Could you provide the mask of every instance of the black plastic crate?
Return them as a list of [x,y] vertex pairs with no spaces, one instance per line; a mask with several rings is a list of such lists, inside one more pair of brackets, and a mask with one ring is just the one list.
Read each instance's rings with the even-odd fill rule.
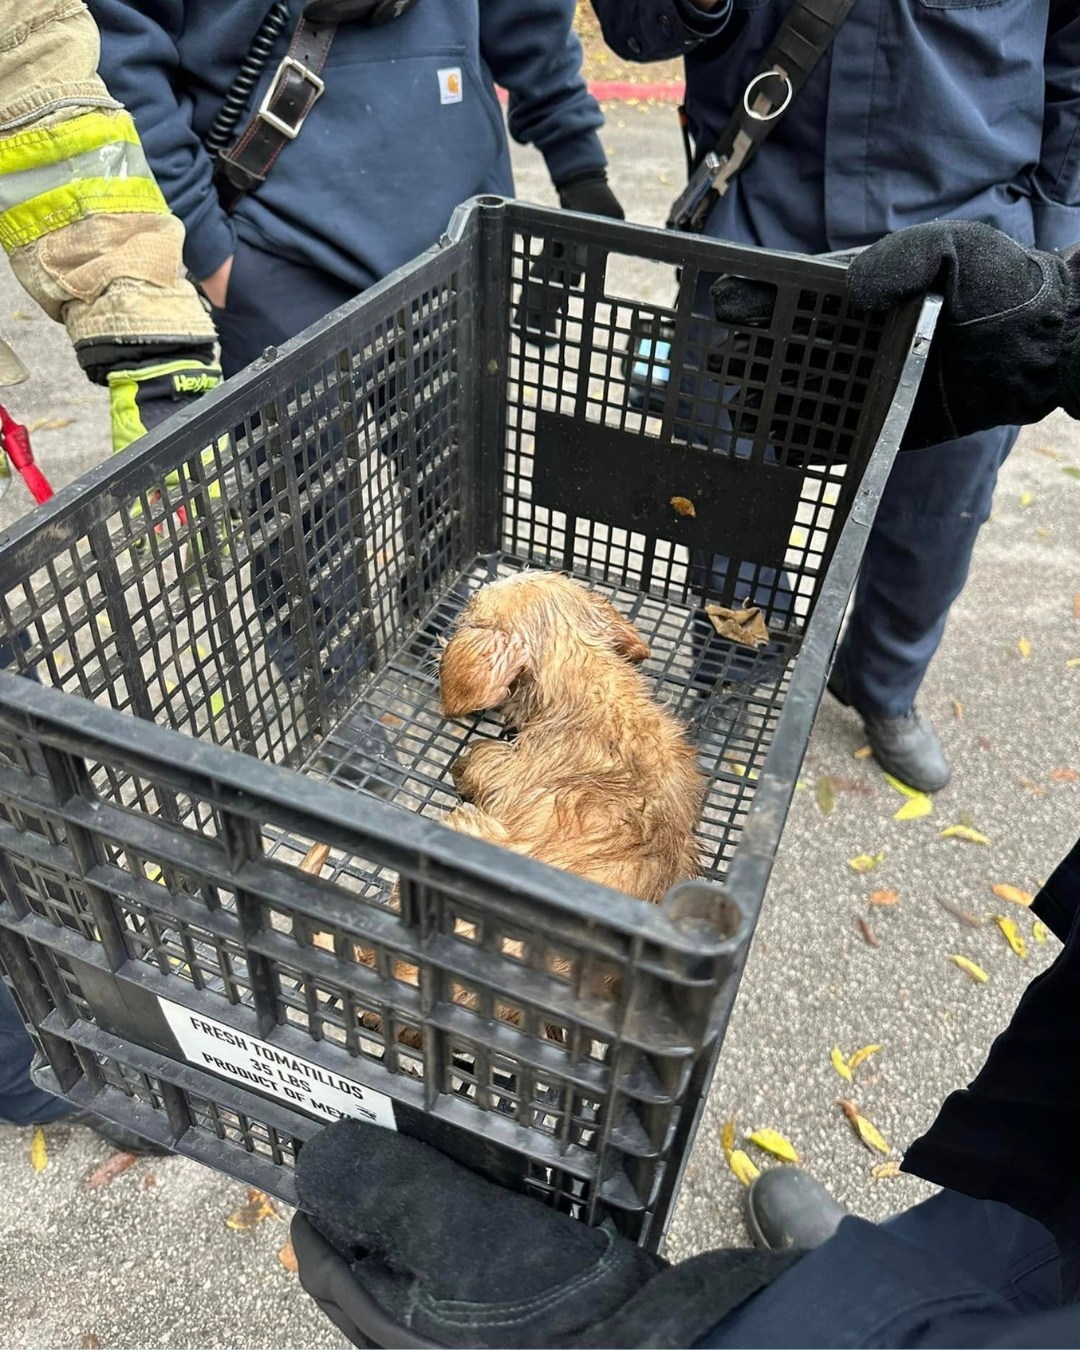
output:
[[[291,1200],[295,1148],[335,1113],[361,1114],[428,1139],[491,1176],[656,1246],[693,1136],[868,529],[915,392],[935,306],[869,317],[848,306],[840,264],[754,251],[485,198],[460,210],[440,245],[21,522],[0,549],[0,619],[20,675],[0,672],[0,958],[47,1059],[38,1080],[55,1091]],[[691,726],[709,782],[701,828],[705,873],[655,908],[439,827],[455,798],[448,769],[470,738],[502,733],[491,717],[446,721],[437,707],[437,644],[473,588],[523,566],[565,569],[601,588],[646,636],[657,691]],[[706,277],[722,270],[772,284],[776,298],[769,322],[739,330],[699,315]],[[772,641],[758,651],[701,638],[703,598],[732,605],[751,591],[767,603]],[[358,787],[357,746],[376,729],[393,749],[376,782]],[[721,551],[731,560],[703,596],[692,550]],[[319,878],[299,869],[314,844],[331,850]],[[620,993],[609,1002],[584,992],[614,974]],[[523,323],[549,335],[548,345],[521,341]]]

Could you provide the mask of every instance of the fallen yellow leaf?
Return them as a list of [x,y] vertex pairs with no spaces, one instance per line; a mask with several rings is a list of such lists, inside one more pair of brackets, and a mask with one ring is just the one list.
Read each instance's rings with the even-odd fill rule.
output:
[[753,1180],[760,1176],[760,1171],[745,1152],[736,1148],[728,1157],[728,1162],[732,1172],[744,1186],[749,1186]]
[[1021,906],[1031,906],[1034,897],[1029,893],[1009,884],[992,884],[990,888],[993,894],[1002,899]]
[[1066,668],[1075,668],[1080,667],[1080,657],[1074,657],[1066,660],[1065,664]]
[[38,1124],[33,1130],[30,1153],[30,1160],[34,1171],[39,1173],[46,1169],[48,1162],[48,1156],[45,1136],[43,1128]]
[[685,517],[696,518],[696,510],[693,502],[688,498],[681,496],[672,496],[669,503],[678,516]]
[[876,1179],[885,1179],[894,1178],[901,1175],[901,1169],[899,1161],[895,1160],[890,1160],[874,1166],[871,1174]]
[[914,796],[896,811],[893,818],[899,821],[903,821],[922,818],[932,813],[932,801],[929,795],[921,793]]
[[850,1058],[848,1062],[849,1068],[853,1071],[875,1054],[879,1052],[883,1047],[879,1044],[875,1043],[863,1047],[856,1051]]
[[872,748],[868,745],[864,745],[853,752],[853,758],[857,760],[865,760],[871,758],[873,754]]
[[734,1118],[728,1118],[723,1124],[721,1128],[721,1142],[722,1150],[726,1158],[730,1159],[735,1147],[735,1122]]
[[991,841],[988,837],[971,827],[964,825],[953,825],[941,831],[939,837],[944,838],[954,838],[976,844],[989,845]]
[[988,976],[985,970],[967,957],[960,955],[950,954],[949,959],[978,983],[984,983],[988,981]]
[[848,866],[857,873],[864,874],[874,870],[884,859],[886,851],[882,850],[876,854],[862,854],[850,859]]
[[784,1161],[798,1164],[800,1160],[798,1153],[788,1139],[777,1131],[770,1129],[759,1129],[748,1136],[749,1141],[758,1147]]
[[845,1100],[840,1100],[838,1104],[855,1130],[860,1140],[869,1148],[887,1155],[892,1150],[875,1126],[866,1118],[860,1114],[852,1102]]
[[1027,954],[1026,943],[1014,920],[1004,916],[994,916],[994,920],[1016,955],[1022,959],[1026,959]]
[[42,431],[49,431],[61,429],[71,424],[75,420],[70,417],[62,417],[58,418],[49,418],[37,420],[31,423],[28,429],[31,433]]
[[1021,493],[1019,501],[1021,508],[1027,508],[1033,503],[1034,499],[1033,495],[1030,492],[1026,491]]
[[1032,937],[1035,942],[1040,945],[1045,943],[1049,934],[1047,927],[1041,921],[1037,921],[1033,924],[1032,931]]
[[211,696],[209,705],[211,714],[214,719],[218,718],[224,712],[225,706],[225,694],[220,690],[213,693]]
[[279,1217],[269,1197],[263,1191],[249,1187],[247,1203],[231,1214],[224,1221],[228,1228],[235,1231],[249,1231],[265,1220]]
[[874,890],[869,897],[869,904],[880,907],[893,906],[899,902],[900,896],[896,890],[890,889]]
[[832,1049],[830,1056],[832,1064],[838,1074],[848,1082],[852,1082],[852,1074],[846,1058],[838,1046]]
[[836,787],[834,779],[830,776],[825,775],[818,778],[815,785],[815,796],[817,804],[823,814],[828,815],[834,810],[836,803]]
[[892,788],[908,799],[916,798],[925,794],[911,787],[891,774],[885,773],[885,779]]
[[957,720],[962,720],[964,713],[964,709],[963,704],[959,701],[953,699],[952,706],[953,717]]
[[1015,644],[1022,659],[1026,659],[1030,657],[1032,649],[1032,645],[1029,639],[1025,637],[1020,637]]

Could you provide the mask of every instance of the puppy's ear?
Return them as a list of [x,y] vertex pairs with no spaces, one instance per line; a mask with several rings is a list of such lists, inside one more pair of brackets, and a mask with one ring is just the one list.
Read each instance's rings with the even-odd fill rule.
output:
[[634,625],[620,614],[612,604],[603,597],[593,594],[593,600],[601,627],[602,634],[619,656],[632,663],[638,663],[648,658],[650,654],[649,648]]
[[455,632],[443,651],[440,664],[440,691],[443,711],[448,716],[458,716],[471,712],[497,708],[509,699],[512,685],[529,667],[529,652],[524,638],[519,633],[507,633],[499,629],[465,625]]

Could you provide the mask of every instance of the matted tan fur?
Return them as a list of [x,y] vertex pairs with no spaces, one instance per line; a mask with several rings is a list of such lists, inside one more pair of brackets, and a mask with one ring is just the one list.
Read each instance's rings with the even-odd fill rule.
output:
[[636,667],[650,652],[637,630],[608,600],[565,575],[528,571],[483,586],[470,600],[441,656],[441,706],[449,717],[498,708],[518,731],[515,740],[475,742],[452,767],[454,782],[465,801],[445,818],[446,825],[655,904],[673,884],[697,875],[701,863],[694,834],[702,806],[704,779],[682,724],[652,697],[647,679]]

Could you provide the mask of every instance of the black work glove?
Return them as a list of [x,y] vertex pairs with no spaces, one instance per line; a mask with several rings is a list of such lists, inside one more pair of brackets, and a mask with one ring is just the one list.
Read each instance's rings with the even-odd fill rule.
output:
[[[517,317],[517,326],[528,341],[548,345],[557,339],[559,328],[558,320],[566,306],[568,291],[581,284],[584,259],[579,250],[549,239],[531,266],[525,283]],[[605,169],[592,168],[555,184],[562,209],[621,220],[625,218],[623,209],[608,184]]]
[[555,184],[561,207],[567,210],[622,220],[626,217],[623,209],[608,184],[606,169],[589,169]]
[[1080,287],[1075,250],[1065,256],[1025,248],[991,226],[977,222],[939,221],[904,229],[875,243],[854,258],[847,277],[852,299],[865,310],[883,310],[928,292],[941,293],[944,303],[905,438],[904,448],[921,448],[994,426],[1035,423],[1060,405],[1072,416],[1080,416],[1080,364],[1077,345],[1080,326]]
[[295,1170],[301,1212],[293,1220],[292,1236],[301,1285],[354,1344],[522,1347],[688,1345],[793,1262],[794,1255],[752,1251],[711,1253],[673,1268],[608,1229],[591,1228],[542,1204],[487,1181],[416,1139],[358,1121],[343,1121],[316,1134],[301,1150]]

